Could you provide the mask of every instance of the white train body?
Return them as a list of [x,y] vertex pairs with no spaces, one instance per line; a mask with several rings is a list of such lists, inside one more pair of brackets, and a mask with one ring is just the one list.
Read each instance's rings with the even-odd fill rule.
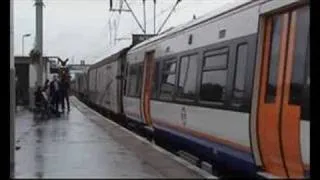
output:
[[[251,165],[264,166],[259,149],[255,124],[254,104],[258,101],[251,96],[257,92],[252,89],[257,75],[255,71],[259,55],[257,42],[261,36],[259,32],[262,17],[269,13],[280,9],[289,7],[296,3],[301,3],[301,1],[281,1],[275,0],[273,1],[260,1],[250,2],[231,10],[223,10],[208,17],[204,17],[182,26],[176,28],[156,37],[150,39],[130,49],[127,56],[128,67],[136,65],[146,66],[147,54],[153,52],[153,61],[163,64],[167,61],[172,61],[176,63],[175,67],[170,67],[176,71],[165,80],[176,85],[169,99],[159,97],[159,91],[163,91],[160,82],[156,89],[158,96],[150,98],[150,110],[146,110],[143,104],[144,88],[147,84],[146,80],[141,81],[141,96],[128,95],[129,89],[124,97],[124,112],[127,117],[152,127],[162,135],[167,133],[170,138],[177,137],[177,142],[187,138],[186,143],[193,142],[188,145],[200,144],[210,150],[227,157],[235,157],[235,168],[241,169],[241,163],[249,169]],[[206,53],[218,54],[221,49],[226,48],[227,59],[226,66],[228,70],[225,91],[232,94],[232,85],[235,80],[236,53],[238,47],[243,44],[247,44],[247,58],[246,77],[244,81],[245,91],[244,97],[249,101],[247,109],[237,108],[237,103],[230,98],[227,106],[221,106],[207,102],[200,102],[199,93],[201,76],[199,72],[195,78],[195,98],[183,100],[177,94],[179,79],[179,62],[183,56],[194,55],[197,62],[195,70],[199,71],[203,65],[200,61],[206,57]],[[308,172],[310,154],[310,128],[309,121],[300,120],[300,148],[303,167]],[[285,167],[287,174],[274,173],[281,176],[297,177],[292,174],[299,174],[294,170],[289,170]],[[289,161],[289,157],[284,157],[285,161]],[[163,74],[159,73],[160,80]],[[141,78],[145,77],[145,71]],[[229,70],[235,72],[230,74]],[[268,172],[276,172],[272,170]]]
[[97,63],[90,68],[87,75],[87,95],[90,102],[118,114],[123,114],[131,121],[154,130],[155,141],[165,141],[177,149],[187,151],[206,161],[222,163],[236,170],[254,173],[261,171],[281,177],[309,177],[310,151],[309,92],[309,76],[309,1],[297,0],[258,0],[236,5],[232,8],[222,9],[161,34],[120,52]]

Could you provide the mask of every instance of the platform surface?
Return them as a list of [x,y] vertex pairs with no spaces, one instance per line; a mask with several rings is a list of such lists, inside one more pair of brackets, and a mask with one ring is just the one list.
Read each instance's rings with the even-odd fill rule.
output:
[[169,153],[109,120],[92,110],[74,97],[70,97],[71,111],[58,118],[45,121],[35,121],[32,114],[26,110],[19,111],[16,116],[16,131],[15,172],[15,178],[216,178],[192,165],[191,165]]

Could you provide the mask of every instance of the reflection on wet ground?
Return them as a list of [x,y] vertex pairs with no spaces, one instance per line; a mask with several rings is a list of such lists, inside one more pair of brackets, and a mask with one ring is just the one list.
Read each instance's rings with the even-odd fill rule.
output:
[[133,177],[137,178],[196,177],[200,178],[201,176],[177,163],[175,161],[148,147],[133,137],[110,124],[100,118],[89,113],[85,115],[81,114],[89,110],[79,106],[71,99],[72,104],[70,113],[66,113],[59,118],[54,118],[44,121],[37,121],[33,119],[33,115],[27,111],[22,111],[17,114],[16,121],[16,152],[15,157],[16,161],[15,174],[15,178],[126,178]]

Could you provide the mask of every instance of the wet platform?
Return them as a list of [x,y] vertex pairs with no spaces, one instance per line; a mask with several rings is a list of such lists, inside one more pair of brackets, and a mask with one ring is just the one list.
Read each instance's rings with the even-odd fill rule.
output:
[[26,110],[19,111],[16,116],[16,140],[15,163],[15,177],[18,178],[216,178],[208,173],[194,166],[151,143],[104,117],[92,110],[75,98],[71,96],[71,111],[58,118],[38,122],[33,119],[33,114]]

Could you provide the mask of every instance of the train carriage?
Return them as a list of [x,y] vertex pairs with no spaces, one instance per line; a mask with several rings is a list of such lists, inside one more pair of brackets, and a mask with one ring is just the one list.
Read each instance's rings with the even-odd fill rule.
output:
[[282,177],[303,177],[308,176],[310,159],[309,90],[310,81],[309,74],[309,1],[289,0],[259,0],[246,3],[230,9],[225,9],[173,29],[167,32],[137,45],[128,51],[127,55],[126,86],[123,99],[124,112],[127,117],[148,127],[154,129],[154,137],[168,142],[177,148],[188,151],[205,160],[219,162],[225,164],[233,169],[253,173],[260,171]]
[[79,94],[82,99],[86,99],[87,89],[87,72],[85,72],[81,74],[78,78],[79,83],[78,86],[78,90]]
[[99,107],[109,111],[115,114],[122,114],[122,78],[124,70],[125,62],[125,55],[128,49],[129,48],[125,48],[120,51],[109,57],[107,57],[97,63],[89,67],[88,73],[89,101],[95,105]]

